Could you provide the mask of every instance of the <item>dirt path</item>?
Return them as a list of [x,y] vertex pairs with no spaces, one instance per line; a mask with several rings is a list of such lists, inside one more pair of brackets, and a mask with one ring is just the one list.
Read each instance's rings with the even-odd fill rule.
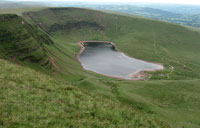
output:
[[167,78],[169,79],[171,74],[174,72],[174,68],[171,64],[170,67],[171,70],[170,73],[167,74]]
[[59,71],[60,71],[60,69],[58,65],[56,63],[54,59],[50,56],[47,57],[49,57],[51,62],[55,68]]
[[155,50],[155,55],[159,54],[157,52],[157,45],[155,33],[153,30],[153,43],[154,41],[153,45]]
[[12,58],[12,59],[17,65],[22,66],[22,64],[17,60],[15,56],[13,57]]

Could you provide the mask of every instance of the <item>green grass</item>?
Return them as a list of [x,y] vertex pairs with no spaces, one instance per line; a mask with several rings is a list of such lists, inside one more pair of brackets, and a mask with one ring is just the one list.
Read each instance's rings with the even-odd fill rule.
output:
[[3,9],[0,11],[0,14],[16,14],[20,16],[24,15],[23,14],[23,12],[28,11],[38,11],[42,9],[45,9],[47,7],[24,7],[22,8],[11,8],[13,9],[9,8]]
[[151,117],[148,117],[136,110],[131,107],[125,106],[120,104],[120,102],[108,100],[104,98],[96,96],[86,91],[82,91],[79,89],[69,85],[68,83],[59,81],[54,79],[53,78],[27,68],[21,67],[14,65],[9,62],[0,59],[0,68],[1,66],[0,75],[0,127],[67,127],[111,127],[115,128],[118,127],[153,128],[165,127],[166,128],[171,127],[164,123]]
[[[1,41],[0,50],[0,57],[3,58],[7,59],[12,60],[20,64],[21,62],[18,61],[23,61],[22,63],[26,62],[28,65],[28,62],[32,62],[40,65],[49,69],[53,69],[53,68],[46,53],[44,49],[44,44],[48,44],[49,45],[53,43],[50,38],[37,27],[37,26],[29,24],[27,21],[20,17],[14,14],[1,14],[0,17],[1,22],[0,23],[0,43]],[[23,22],[25,23],[23,25],[22,21]]]
[[[73,8],[57,8],[55,9],[46,9],[38,11],[34,11],[23,14],[23,18],[30,22],[33,25],[40,24],[37,28],[43,32],[45,31],[50,37],[53,40],[54,44],[50,45],[43,44],[46,54],[54,58],[57,65],[59,66],[60,70],[57,70],[55,75],[49,74],[53,77],[60,80],[65,81],[83,91],[89,92],[106,99],[120,102],[120,104],[127,105],[132,108],[132,107],[143,113],[143,116],[152,116],[157,119],[164,120],[175,127],[180,128],[186,127],[193,128],[198,128],[200,124],[200,113],[199,109],[200,105],[200,67],[199,69],[200,61],[200,38],[200,32],[196,30],[178,25],[134,16],[129,16],[112,13],[107,13],[93,10]],[[131,56],[148,61],[163,63],[166,68],[162,71],[153,72],[151,80],[137,81],[128,81],[110,78],[82,69],[80,64],[77,60],[76,55],[79,53],[80,47],[75,43],[82,40],[98,40],[113,41],[122,51]],[[37,64],[29,64],[28,66],[38,70]],[[84,25],[79,24],[83,21],[88,24]],[[98,24],[96,26],[92,26],[90,22]],[[47,69],[43,69],[45,73]]]

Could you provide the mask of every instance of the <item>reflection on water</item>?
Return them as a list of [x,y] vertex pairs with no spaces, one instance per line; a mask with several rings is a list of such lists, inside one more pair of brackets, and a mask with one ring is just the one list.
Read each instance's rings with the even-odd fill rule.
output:
[[84,43],[85,47],[85,50],[80,54],[79,58],[82,65],[85,69],[99,73],[104,75],[108,75],[114,77],[124,78],[126,79],[130,79],[132,78],[128,76],[131,74],[134,74],[144,70],[156,70],[163,69],[163,66],[147,62],[136,59],[129,57],[123,53],[116,50],[115,51],[115,47],[111,44],[107,43],[91,42],[86,42],[88,43]]

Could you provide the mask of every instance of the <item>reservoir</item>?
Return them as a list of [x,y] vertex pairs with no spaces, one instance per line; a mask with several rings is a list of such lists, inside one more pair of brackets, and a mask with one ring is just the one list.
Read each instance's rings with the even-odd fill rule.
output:
[[130,57],[121,52],[117,50],[113,43],[103,42],[85,42],[79,42],[80,46],[81,44],[82,49],[79,56],[79,60],[81,64],[84,69],[98,73],[103,75],[125,79],[132,79],[136,76],[133,76],[143,71],[148,71],[163,70],[163,66],[162,65],[144,61]]

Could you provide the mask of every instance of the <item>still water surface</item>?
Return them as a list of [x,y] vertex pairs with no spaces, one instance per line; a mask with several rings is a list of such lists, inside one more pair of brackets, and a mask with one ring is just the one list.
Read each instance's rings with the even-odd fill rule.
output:
[[156,64],[132,58],[119,51],[117,51],[113,45],[109,43],[91,42],[85,42],[84,44],[85,50],[79,55],[79,59],[84,69],[88,70],[93,71],[100,74],[107,75],[114,77],[116,77],[126,79],[131,79],[130,75],[133,74],[135,74],[141,71],[146,70],[159,70],[163,69],[163,66]]

